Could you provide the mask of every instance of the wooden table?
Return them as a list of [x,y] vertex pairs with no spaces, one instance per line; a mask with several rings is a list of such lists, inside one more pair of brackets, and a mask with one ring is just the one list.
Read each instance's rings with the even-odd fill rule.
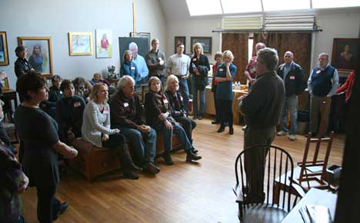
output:
[[[10,117],[17,107],[18,106],[17,97],[17,92],[15,90],[9,89],[5,89],[7,90],[3,90],[3,99],[5,103],[6,104],[8,105],[8,109],[5,111],[3,112],[9,112]],[[14,102],[14,107],[13,109],[12,102],[13,100]]]
[[[233,120],[234,124],[240,123],[239,122],[241,115],[239,111],[238,110],[238,103],[237,98],[248,92],[244,90],[233,89],[233,94],[234,94],[232,106],[233,116]],[[205,112],[208,114],[215,115],[215,105],[213,96],[213,92],[211,92],[211,86],[207,86],[205,90]]]
[[282,223],[303,223],[303,221],[300,212],[299,213],[300,208],[304,207],[307,205],[321,205],[329,208],[332,219],[333,220],[335,215],[335,211],[337,198],[337,195],[332,193],[328,191],[316,189],[317,188],[312,188],[290,212],[283,220]]

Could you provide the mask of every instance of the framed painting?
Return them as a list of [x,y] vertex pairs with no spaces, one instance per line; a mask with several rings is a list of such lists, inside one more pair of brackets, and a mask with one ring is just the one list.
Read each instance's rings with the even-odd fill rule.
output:
[[0,34],[0,66],[4,66],[9,65],[8,49],[7,44],[7,39],[6,32],[1,31]]
[[348,71],[350,71],[356,68],[357,64],[356,63],[358,55],[359,43],[360,39],[354,38],[334,38],[332,54],[332,60],[331,62],[332,66],[333,66],[339,70]]
[[177,53],[177,45],[180,43],[184,44],[184,53],[186,53],[186,37],[184,36],[175,36],[174,39],[174,53]]
[[53,76],[52,59],[52,51],[51,38],[49,37],[18,37],[18,44],[24,46],[26,50],[26,58],[34,70],[42,75],[46,76],[48,77]]
[[123,61],[123,57],[124,53],[126,50],[130,50],[132,53],[133,58],[137,57],[139,55],[145,58],[147,53],[149,52],[149,42],[148,38],[138,37],[119,37],[119,48],[120,58],[121,64]]
[[69,52],[70,56],[89,56],[93,54],[92,37],[92,33],[90,32],[70,32],[68,33],[69,43]]
[[107,30],[97,29],[96,32],[96,58],[111,58],[113,53],[113,39],[112,30]]
[[133,32],[130,32],[129,37],[134,37],[143,38],[147,38],[149,42],[149,48],[151,45],[151,36],[150,32],[137,32],[136,31],[135,36]]
[[202,44],[203,48],[203,53],[210,54],[211,54],[212,50],[212,37],[191,37],[191,51],[193,54],[193,45],[196,43],[198,43]]

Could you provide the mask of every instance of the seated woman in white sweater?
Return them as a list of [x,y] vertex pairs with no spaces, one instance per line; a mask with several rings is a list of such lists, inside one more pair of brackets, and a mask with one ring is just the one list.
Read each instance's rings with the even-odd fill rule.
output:
[[100,148],[105,147],[118,150],[120,162],[123,168],[124,173],[124,177],[131,179],[137,179],[140,177],[134,172],[143,170],[136,166],[133,161],[129,152],[126,142],[125,137],[121,134],[119,129],[110,129],[110,108],[107,102],[108,98],[108,88],[106,84],[95,84],[91,93],[90,102],[86,106],[83,115],[83,123],[81,131],[83,139],[89,142]]

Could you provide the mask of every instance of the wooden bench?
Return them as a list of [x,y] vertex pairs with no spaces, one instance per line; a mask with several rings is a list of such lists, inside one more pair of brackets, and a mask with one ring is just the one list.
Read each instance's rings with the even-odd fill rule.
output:
[[[70,166],[85,176],[88,181],[93,181],[99,176],[106,174],[110,172],[122,168],[119,161],[118,154],[113,150],[105,148],[100,148],[80,138],[72,140],[72,146],[78,150],[78,156],[74,159],[69,162]],[[163,139],[162,135],[157,135],[156,153],[157,157],[161,155],[164,151]],[[181,148],[180,142],[174,134],[173,137],[173,150]],[[128,142],[128,146],[130,151],[132,150],[131,142]]]

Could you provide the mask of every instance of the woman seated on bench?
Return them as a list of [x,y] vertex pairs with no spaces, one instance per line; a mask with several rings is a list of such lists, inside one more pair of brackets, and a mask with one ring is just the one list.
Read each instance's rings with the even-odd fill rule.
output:
[[58,123],[59,127],[59,134],[60,140],[68,144],[71,144],[71,141],[76,138],[81,137],[81,129],[82,125],[83,113],[86,104],[83,98],[75,95],[74,94],[75,91],[73,83],[69,80],[63,80],[60,86],[60,89],[63,93],[64,97],[58,101],[57,100],[56,107],[56,119]]
[[194,154],[195,149],[192,144],[189,140],[184,130],[181,126],[176,123],[174,119],[169,112],[169,104],[167,99],[165,95],[161,91],[162,85],[160,79],[154,76],[150,78],[148,85],[149,91],[145,97],[145,103],[146,117],[147,123],[157,131],[157,133],[162,132],[163,139],[164,143],[165,151],[162,155],[166,164],[169,165],[174,165],[170,155],[170,151],[172,150],[172,137],[173,131],[178,138],[187,154],[186,161],[190,161],[189,162],[201,159],[202,157]]
[[186,112],[184,109],[184,102],[180,92],[179,91],[179,82],[178,78],[174,75],[170,75],[167,79],[166,87],[166,91],[165,93],[169,102],[171,112],[171,116],[178,122],[181,123],[182,126],[185,131],[187,136],[191,143],[193,142],[192,135],[192,131],[196,126],[196,122],[186,116]]
[[90,98],[90,102],[86,105],[83,116],[83,123],[81,131],[82,133],[82,137],[87,141],[100,148],[105,147],[117,150],[119,152],[119,156],[120,162],[123,168],[124,173],[124,177],[131,179],[137,179],[140,177],[134,171],[142,171],[142,169],[136,166],[133,161],[130,154],[127,146],[125,137],[121,134],[119,129],[110,129],[110,108],[107,102],[108,98],[108,88],[106,84],[95,84],[92,90]]

